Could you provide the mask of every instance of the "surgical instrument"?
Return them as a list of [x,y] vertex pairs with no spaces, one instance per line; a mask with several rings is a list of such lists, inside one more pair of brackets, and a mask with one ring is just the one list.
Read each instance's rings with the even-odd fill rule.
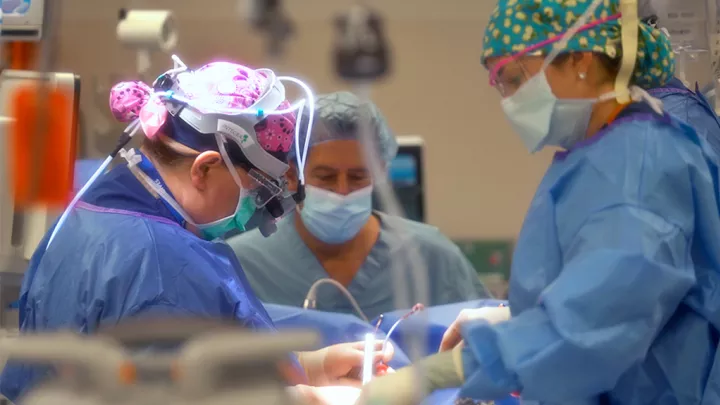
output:
[[329,278],[324,278],[318,280],[312,284],[304,301],[303,305],[303,309],[315,309],[317,304],[317,291],[319,287],[324,284],[330,284],[338,288],[348,300],[359,317],[366,322],[370,323],[370,321],[359,305],[357,301],[347,289],[347,288],[337,281]]

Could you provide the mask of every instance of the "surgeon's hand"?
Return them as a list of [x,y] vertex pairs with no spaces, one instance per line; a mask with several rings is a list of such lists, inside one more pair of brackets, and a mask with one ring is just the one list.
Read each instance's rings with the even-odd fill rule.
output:
[[478,320],[484,320],[491,324],[495,324],[509,320],[511,315],[509,307],[486,307],[474,309],[465,309],[461,311],[459,315],[446,331],[443,336],[439,351],[442,352],[452,349],[462,342],[461,330],[461,326],[466,322]]
[[379,403],[390,405],[417,405],[422,402],[424,394],[440,389],[459,387],[464,383],[461,347],[454,350],[429,356],[416,362],[413,366],[402,368],[395,373],[373,379],[362,388],[362,392],[357,405],[371,405]]
[[298,385],[288,388],[289,393],[298,400],[308,405],[352,405],[356,403],[360,395],[360,389],[355,387],[340,386],[320,387],[315,387],[304,385]]
[[305,385],[295,385],[287,388],[287,392],[296,400],[299,402],[303,402],[309,405],[325,405],[318,395],[316,391],[315,392],[316,387],[309,386]]
[[[334,345],[314,352],[303,352],[298,354],[298,358],[308,377],[309,384],[315,386],[341,385],[361,387],[361,373],[357,370],[362,370],[365,342],[355,342]],[[375,349],[373,361],[374,365],[380,362],[388,363],[392,359],[394,352],[394,347],[389,342],[384,353],[382,351],[382,341],[378,340],[375,344]]]

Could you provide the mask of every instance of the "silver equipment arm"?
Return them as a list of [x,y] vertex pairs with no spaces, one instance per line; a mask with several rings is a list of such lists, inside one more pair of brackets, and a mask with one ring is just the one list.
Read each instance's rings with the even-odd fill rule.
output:
[[[218,332],[195,339],[185,346],[179,356],[177,365],[182,379],[181,388],[185,397],[201,399],[212,394],[219,374],[233,367],[231,372],[241,375],[232,381],[247,385],[241,390],[249,401],[253,399],[253,393],[261,390],[266,398],[268,391],[273,392],[272,396],[286,404],[290,403],[285,388],[285,383],[278,378],[277,369],[278,362],[288,358],[289,352],[316,349],[320,341],[316,332],[296,332],[268,333],[245,331],[239,332]],[[235,391],[240,391],[238,386]]]

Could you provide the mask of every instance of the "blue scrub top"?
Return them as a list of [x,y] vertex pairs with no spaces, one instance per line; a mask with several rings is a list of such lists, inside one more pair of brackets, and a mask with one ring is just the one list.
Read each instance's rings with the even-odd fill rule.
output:
[[[45,250],[49,232],[33,256],[23,282],[19,304],[21,332],[34,332],[68,329],[91,334],[104,324],[114,324],[127,317],[144,315],[163,316],[171,315],[237,319],[241,324],[254,329],[274,329],[273,323],[262,305],[254,295],[232,250],[223,242],[209,242],[199,238],[181,226],[178,219],[160,199],[154,197],[124,164],[113,169],[97,181],[70,215],[49,248]],[[47,373],[26,365],[10,362],[0,378],[0,392],[13,401]]]
[[[430,301],[422,304],[429,305],[438,305],[489,297],[476,272],[459,248],[436,228],[428,225],[376,212],[381,224],[380,236],[347,289],[351,293],[367,316],[372,319],[383,313],[395,310],[394,291],[398,287],[393,285],[391,265],[400,265],[407,278],[406,285],[411,287],[413,270],[407,258],[409,254],[419,254],[428,271],[430,292]],[[328,278],[328,274],[301,238],[296,229],[293,214],[280,221],[277,232],[266,239],[257,231],[252,231],[231,238],[227,241],[237,255],[251,285],[262,302],[301,307],[311,286],[317,279]],[[333,285],[324,285],[319,288],[317,300],[317,309],[330,312],[355,313],[345,296]]]
[[497,398],[518,390],[524,399],[546,404],[671,405],[720,404],[720,353],[718,347],[720,333],[720,175],[718,154],[688,126],[667,115],[658,117],[641,104],[628,107],[615,122],[570,151],[557,154],[537,190],[526,217],[514,253],[509,294],[512,320],[493,326],[475,321],[464,326],[463,362],[466,380],[462,394],[476,398]]

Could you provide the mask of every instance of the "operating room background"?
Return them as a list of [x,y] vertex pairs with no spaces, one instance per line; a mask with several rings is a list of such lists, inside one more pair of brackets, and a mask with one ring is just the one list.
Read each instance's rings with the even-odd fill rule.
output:
[[[372,97],[387,117],[397,135],[420,135],[426,140],[426,200],[428,221],[454,239],[511,239],[516,237],[535,188],[552,156],[549,152],[531,156],[512,132],[502,113],[499,94],[487,84],[487,73],[480,64],[483,30],[493,6],[492,1],[448,0],[379,0],[370,2],[383,15],[393,51],[394,72],[390,78],[374,87]],[[176,51],[188,65],[197,65],[210,60],[228,59],[254,66],[269,65],[307,80],[317,92],[327,92],[349,87],[335,76],[331,58],[334,16],[353,4],[348,0],[298,0],[285,2],[289,13],[296,26],[295,34],[288,44],[281,63],[268,61],[264,39],[253,31],[240,11],[239,0],[192,1],[188,0],[125,1],[119,0],[88,1],[82,0],[63,0],[61,32],[56,70],[73,72],[82,76],[82,123],[86,150],[98,158],[110,150],[121,127],[113,123],[107,108],[107,91],[115,79],[135,77],[135,54],[121,46],[115,38],[118,9],[123,8],[168,8],[175,11],[181,40]],[[170,67],[169,56],[157,54],[153,58],[152,75],[158,74]]]

